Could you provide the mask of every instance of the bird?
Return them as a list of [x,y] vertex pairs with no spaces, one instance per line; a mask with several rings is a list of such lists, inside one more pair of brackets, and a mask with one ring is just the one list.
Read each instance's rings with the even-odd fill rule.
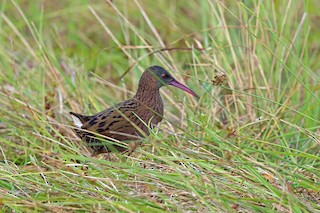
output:
[[176,80],[167,70],[160,66],[155,65],[148,68],[142,73],[136,94],[131,98],[121,102],[96,114],[90,116],[79,114],[74,112],[70,112],[73,122],[75,126],[74,130],[80,139],[88,144],[93,150],[92,156],[104,153],[114,152],[114,151],[123,153],[129,150],[131,146],[127,146],[132,142],[134,142],[133,150],[139,145],[141,144],[141,139],[150,135],[149,129],[151,129],[163,119],[164,108],[162,99],[159,91],[161,87],[169,85],[176,87],[198,98],[200,97],[193,91]]

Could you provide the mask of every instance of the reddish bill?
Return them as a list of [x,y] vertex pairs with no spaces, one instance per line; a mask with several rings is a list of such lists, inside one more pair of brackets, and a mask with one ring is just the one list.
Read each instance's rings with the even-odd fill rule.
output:
[[183,90],[196,97],[199,98],[199,96],[194,92],[190,89],[182,84],[176,80],[174,79],[173,81],[168,84],[171,85]]

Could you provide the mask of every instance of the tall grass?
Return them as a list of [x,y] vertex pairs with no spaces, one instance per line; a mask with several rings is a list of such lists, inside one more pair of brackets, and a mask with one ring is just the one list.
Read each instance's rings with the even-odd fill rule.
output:
[[[316,1],[91,1],[24,1],[5,0],[0,3],[0,148],[1,154],[0,171],[0,204],[4,212],[65,211],[166,212],[314,212],[320,210],[319,174],[320,115],[319,92],[319,43],[316,17],[320,15],[316,9],[320,4]],[[92,114],[134,95],[140,75],[145,68],[156,64],[166,67],[178,80],[184,82],[201,96],[200,100],[171,88],[161,89],[165,105],[164,120],[132,155],[111,154],[111,159],[107,160],[105,156],[91,157],[89,148],[74,135],[68,111]]]

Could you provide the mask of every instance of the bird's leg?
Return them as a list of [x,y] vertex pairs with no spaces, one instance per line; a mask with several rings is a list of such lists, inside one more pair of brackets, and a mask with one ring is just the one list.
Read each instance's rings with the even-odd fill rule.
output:
[[104,154],[106,160],[111,161],[110,153],[108,152],[106,154],[105,152],[105,156]]
[[103,152],[103,153],[98,150],[94,150],[91,155],[91,157],[96,157],[101,154],[103,155],[103,158],[109,161],[111,161],[110,153],[108,152]]
[[127,153],[127,156],[130,156],[138,147],[139,146],[143,143],[140,141],[136,142],[129,143],[131,144],[127,146],[130,148],[124,152],[122,153]]
[[93,151],[91,155],[93,157],[95,157],[100,154],[98,150],[93,150]]

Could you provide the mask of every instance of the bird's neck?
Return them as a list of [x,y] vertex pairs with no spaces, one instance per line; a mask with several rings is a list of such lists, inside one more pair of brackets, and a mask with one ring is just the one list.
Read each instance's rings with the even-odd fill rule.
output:
[[[148,116],[151,117],[147,119],[150,119],[154,114],[155,112],[156,116],[154,122],[155,124],[162,120],[163,112],[163,102],[160,93],[159,88],[151,88],[145,85],[140,85],[136,94],[136,95],[132,98],[139,102],[140,105],[149,110],[145,111],[146,115],[144,116]],[[152,114],[148,113],[151,110],[153,112]]]
[[[146,111],[147,115],[150,110],[156,113],[156,121],[153,123],[157,123],[162,120],[163,112],[163,103],[162,99],[160,95],[159,86],[156,85],[156,81],[153,85],[153,82],[149,81],[148,83],[143,83],[145,82],[141,81],[140,80],[138,89],[136,95],[132,98],[139,102],[144,108],[150,109]],[[152,112],[151,116],[153,116]],[[149,115],[150,116],[150,112]]]
[[148,84],[139,83],[139,86],[136,95],[135,94],[134,98],[144,103],[153,102],[160,98],[161,99],[159,88],[156,86],[158,85]]

